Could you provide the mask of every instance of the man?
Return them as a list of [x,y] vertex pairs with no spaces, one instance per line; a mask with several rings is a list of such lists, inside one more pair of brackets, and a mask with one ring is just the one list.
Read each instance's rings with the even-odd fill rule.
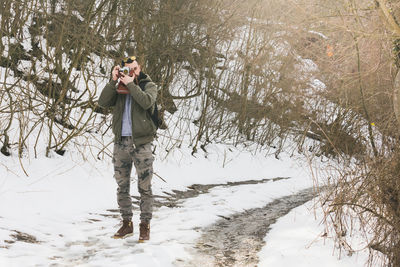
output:
[[[101,107],[113,107],[113,112],[112,129],[115,136],[114,143],[113,161],[114,167],[114,176],[118,185],[117,196],[118,203],[122,219],[122,227],[115,233],[114,238],[123,238],[133,235],[132,214],[132,202],[130,194],[130,178],[132,167],[132,163],[134,164],[138,175],[138,188],[140,195],[140,224],[139,243],[150,239],[150,221],[152,217],[152,197],[151,182],[153,171],[153,166],[154,157],[152,154],[152,143],[156,131],[156,127],[151,118],[149,112],[152,112],[156,101],[157,93],[156,85],[152,82],[149,76],[143,73],[135,57],[131,56],[123,60],[120,66],[115,66],[112,71],[112,79],[105,87],[102,91],[98,102]],[[121,67],[128,67],[132,71],[126,74],[120,71]],[[119,83],[117,88],[118,78]]]

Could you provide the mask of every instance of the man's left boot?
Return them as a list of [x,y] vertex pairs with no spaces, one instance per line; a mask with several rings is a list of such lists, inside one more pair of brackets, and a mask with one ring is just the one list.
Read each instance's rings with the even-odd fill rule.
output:
[[142,243],[148,240],[149,240],[150,236],[150,223],[148,222],[141,222],[139,225],[140,234],[139,235],[139,243]]

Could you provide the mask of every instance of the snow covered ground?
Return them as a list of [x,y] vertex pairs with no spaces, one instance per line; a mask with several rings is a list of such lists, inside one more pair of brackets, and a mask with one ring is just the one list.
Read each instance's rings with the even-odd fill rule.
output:
[[368,255],[364,252],[356,253],[349,257],[346,252],[340,251],[335,247],[332,239],[328,236],[325,238],[321,236],[325,233],[324,227],[320,222],[323,214],[321,209],[315,209],[315,202],[311,201],[303,205],[294,209],[288,214],[280,219],[272,228],[265,239],[266,244],[258,255],[260,259],[259,266],[296,266],[300,267],[319,266],[334,267],[338,266],[342,267],[363,266],[368,259]]
[[[196,158],[190,155],[190,151],[182,149],[169,156],[167,160],[158,159],[155,163],[155,172],[166,181],[154,176],[153,181],[153,194],[166,196],[174,190],[187,190],[187,186],[194,184],[224,184],[228,182],[283,177],[291,178],[262,183],[230,186],[217,185],[206,193],[179,201],[179,205],[174,207],[161,206],[154,211],[150,241],[143,244],[137,243],[139,214],[136,208],[134,212],[135,236],[122,240],[115,240],[111,238],[119,226],[116,198],[116,184],[113,178],[111,159],[83,161],[78,154],[68,152],[63,157],[55,154],[51,158],[25,159],[20,163],[17,157],[6,157],[0,154],[0,266],[183,266],[193,258],[191,252],[201,234],[201,229],[221,218],[251,208],[262,207],[276,198],[292,194],[313,185],[307,165],[284,156],[279,160],[261,155],[254,156],[247,152],[229,151],[225,146],[211,146],[207,158],[200,152]],[[322,214],[320,210],[311,209],[313,201],[297,208],[277,221],[265,238],[266,244],[258,254],[261,266],[321,266],[322,261],[325,266],[363,266],[368,255],[356,253],[351,256],[344,255],[339,259],[330,237],[323,238],[324,226],[319,224]],[[132,195],[138,196],[135,173],[132,172]],[[201,266],[213,266],[212,262],[204,261]],[[25,176],[21,167],[21,163],[29,176]]]

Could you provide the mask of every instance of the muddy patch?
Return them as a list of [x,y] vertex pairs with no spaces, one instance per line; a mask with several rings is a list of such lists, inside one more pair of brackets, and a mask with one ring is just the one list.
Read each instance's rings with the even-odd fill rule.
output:
[[208,227],[201,230],[203,233],[192,252],[194,256],[192,261],[188,262],[177,262],[176,265],[181,266],[198,266],[202,262],[212,262],[212,266],[256,266],[259,260],[257,254],[265,244],[264,239],[270,228],[279,218],[287,214],[291,210],[307,202],[315,197],[313,188],[309,188],[292,195],[276,199],[265,206],[261,208],[250,209],[240,213],[227,217],[223,217],[215,223]]
[[12,230],[13,233],[9,235],[12,237],[12,240],[4,240],[5,243],[12,244],[19,241],[19,242],[23,242],[28,243],[37,244],[41,243],[41,241],[37,240],[37,238],[27,233],[21,232],[16,230]]
[[[275,178],[256,180],[247,180],[235,182],[222,183],[218,184],[195,184],[188,186],[188,190],[183,191],[179,190],[172,190],[172,193],[168,192],[164,192],[167,196],[154,195],[154,207],[157,208],[164,206],[169,207],[178,207],[182,204],[184,200],[191,198],[197,197],[201,194],[209,193],[209,190],[218,187],[230,187],[244,185],[256,184],[260,184],[269,182],[273,182],[290,179],[289,177],[279,177]],[[139,201],[140,197],[138,196],[131,196],[136,200],[132,202],[136,205],[139,205]]]

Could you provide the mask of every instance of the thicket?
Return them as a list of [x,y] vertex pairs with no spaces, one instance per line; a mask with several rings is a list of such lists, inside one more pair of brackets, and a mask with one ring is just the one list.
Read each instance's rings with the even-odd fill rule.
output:
[[[76,137],[89,136],[99,139],[109,131],[108,123],[105,116],[110,112],[101,108],[96,103],[99,92],[109,78],[111,68],[127,55],[137,55],[143,68],[159,86],[159,104],[162,111],[166,110],[172,115],[177,109],[174,99],[182,100],[199,96],[205,92],[206,82],[220,55],[216,51],[216,43],[228,38],[229,28],[225,22],[231,14],[223,14],[223,3],[208,1],[114,1],[105,0],[95,1],[54,1],[9,1],[2,1],[0,33],[0,50],[1,82],[0,103],[2,154],[9,155],[13,147],[17,147],[18,155],[32,147],[36,157],[39,137],[46,140],[46,156],[53,150],[62,155],[66,148]],[[179,88],[180,95],[171,95],[170,87],[177,82],[187,85]],[[183,69],[187,69],[187,77],[176,77]]]
[[[304,14],[308,14],[309,20],[305,23],[311,25],[315,31],[324,33],[327,39],[324,52],[330,55],[327,60],[315,55],[317,41],[313,43],[312,49],[308,51],[320,70],[318,75],[326,86],[324,97],[336,104],[335,117],[329,128],[315,124],[328,135],[339,163],[334,171],[329,182],[331,189],[326,191],[323,203],[328,224],[335,231],[337,243],[349,253],[361,248],[354,248],[352,241],[354,234],[360,233],[367,245],[363,249],[370,250],[369,266],[400,266],[400,223],[399,144],[399,59],[399,40],[400,29],[399,25],[400,5],[395,1],[387,1],[342,0],[340,1],[320,1],[312,3],[293,1]],[[338,127],[356,139],[351,140],[334,133]]]

